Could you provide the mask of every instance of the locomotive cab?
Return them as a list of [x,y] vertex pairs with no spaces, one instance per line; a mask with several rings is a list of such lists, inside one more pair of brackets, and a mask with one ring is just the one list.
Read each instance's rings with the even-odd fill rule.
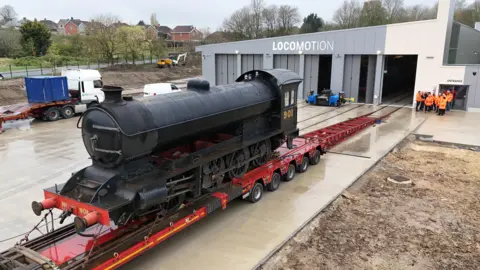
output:
[[274,126],[279,129],[283,130],[287,139],[288,148],[292,148],[292,140],[299,135],[299,131],[297,127],[297,93],[299,84],[304,80],[297,74],[287,69],[274,69],[272,70],[253,70],[241,75],[236,81],[238,82],[258,79],[262,79],[270,83],[273,89],[279,89],[278,98],[275,102],[274,106],[275,106],[280,114],[274,116]]

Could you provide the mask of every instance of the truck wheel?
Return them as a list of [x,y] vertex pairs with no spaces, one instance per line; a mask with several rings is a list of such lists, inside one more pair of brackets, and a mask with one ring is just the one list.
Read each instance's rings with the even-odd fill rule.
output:
[[262,199],[263,194],[263,190],[264,188],[262,184],[258,182],[256,182],[250,192],[248,199],[250,202],[255,203]]
[[57,108],[53,107],[52,107],[48,109],[45,114],[48,121],[55,121],[59,119],[60,117],[60,112]]
[[275,172],[272,176],[271,181],[268,185],[267,183],[267,189],[272,192],[278,189],[280,185],[281,179],[281,175],[279,173]]
[[295,165],[292,163],[290,163],[288,167],[287,171],[284,177],[284,181],[288,182],[294,179],[295,175],[296,169]]
[[308,156],[304,156],[302,160],[302,162],[298,168],[298,172],[302,173],[306,171],[307,171],[309,163],[309,159]]
[[63,106],[61,110],[61,114],[64,119],[68,119],[72,117],[73,117],[74,113],[74,110],[72,106]]
[[317,165],[320,161],[321,156],[321,152],[318,150],[316,150],[313,157],[312,158],[311,160],[310,158],[310,165]]

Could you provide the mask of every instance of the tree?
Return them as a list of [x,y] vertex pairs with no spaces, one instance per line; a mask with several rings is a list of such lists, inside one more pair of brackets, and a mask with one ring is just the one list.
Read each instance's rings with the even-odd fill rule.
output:
[[250,39],[254,38],[254,24],[250,10],[250,9],[247,5],[239,10],[235,11],[230,18],[224,20],[223,25],[224,29],[228,32],[237,33],[243,37]]
[[20,28],[21,38],[20,42],[26,54],[34,55],[38,56],[45,55],[48,49],[51,44],[51,32],[47,27],[40,23],[36,21],[30,21],[23,24]]
[[[480,21],[480,0],[475,0],[474,2],[468,5],[464,1],[460,1],[460,6],[457,7],[455,14],[455,20],[463,24],[467,25],[471,27],[474,27],[475,23]],[[457,3],[459,2],[458,0]]]
[[359,2],[355,0],[344,0],[340,8],[336,10],[333,16],[333,20],[340,28],[344,29],[358,27],[360,23],[360,18],[361,10]]
[[278,10],[278,14],[277,21],[279,28],[279,33],[282,35],[287,35],[292,34],[295,26],[297,24],[301,21],[301,18],[297,7],[295,7],[288,5],[281,5]]
[[274,37],[278,28],[278,7],[275,5],[270,5],[263,10],[262,13],[264,19],[265,27],[265,36],[268,37]]
[[124,26],[119,29],[118,36],[119,39],[124,48],[126,53],[131,55],[133,60],[133,64],[135,64],[135,61],[140,54],[143,50],[145,44],[146,38],[146,34],[144,28],[140,26]]
[[0,56],[3,57],[10,57],[17,56],[22,53],[21,52],[20,41],[21,36],[19,32],[12,28],[11,28],[0,32]]
[[114,57],[118,50],[118,43],[117,34],[118,30],[113,24],[119,21],[119,18],[113,15],[101,15],[96,17],[88,24],[87,29],[87,33],[92,40],[92,44],[99,54],[103,55],[104,59],[113,64]]
[[252,15],[251,13],[251,18],[253,21],[253,28],[255,38],[259,38],[262,36],[262,32],[263,20],[262,12],[265,8],[265,5],[264,0],[252,0],[251,5]]
[[7,25],[13,23],[15,20],[16,22],[17,14],[12,6],[8,5],[6,5],[0,8],[0,25]]
[[159,24],[157,19],[156,17],[156,13],[152,13],[150,17],[150,24],[154,26],[158,25]]
[[362,26],[371,26],[382,25],[387,23],[387,14],[386,9],[381,5],[383,4],[379,1],[372,1],[368,2],[365,2],[361,11],[360,16],[360,21],[359,25]]
[[404,0],[382,0],[382,4],[385,10],[386,19],[386,23],[396,23],[401,21],[402,14],[403,12]]
[[320,29],[324,27],[325,24],[323,19],[319,17],[318,17],[316,13],[312,13],[303,19],[303,23],[300,29],[301,34],[302,33],[312,33],[320,31]]

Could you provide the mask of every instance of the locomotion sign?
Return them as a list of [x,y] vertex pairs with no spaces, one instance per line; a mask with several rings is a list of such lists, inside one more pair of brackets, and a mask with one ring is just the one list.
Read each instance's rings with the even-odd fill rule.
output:
[[278,41],[274,41],[273,44],[273,51],[324,51],[329,50],[333,51],[334,49],[334,42],[332,41]]

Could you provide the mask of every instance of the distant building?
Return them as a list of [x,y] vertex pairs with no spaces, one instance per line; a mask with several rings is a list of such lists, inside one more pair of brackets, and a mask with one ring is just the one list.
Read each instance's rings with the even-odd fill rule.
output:
[[195,41],[201,41],[202,39],[202,33],[198,30],[192,25],[179,25],[181,26],[176,26],[171,32],[172,40],[176,42]]
[[69,21],[69,19],[60,19],[57,24],[57,33],[61,35],[64,35],[65,33],[65,26]]
[[53,33],[58,33],[58,27],[56,23],[50,20],[48,20],[45,18],[44,20],[40,20],[39,23],[43,24],[45,26]]

